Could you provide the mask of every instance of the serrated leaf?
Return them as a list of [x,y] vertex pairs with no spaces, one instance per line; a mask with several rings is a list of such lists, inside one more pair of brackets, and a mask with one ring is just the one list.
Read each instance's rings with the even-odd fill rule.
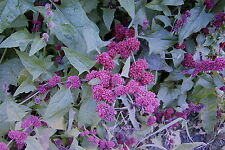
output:
[[37,79],[42,73],[48,73],[47,69],[54,63],[50,62],[52,63],[48,62],[44,61],[46,60],[39,59],[35,56],[30,56],[25,52],[16,51],[22,62],[22,63],[30,74],[32,74],[33,78],[33,80]]
[[38,36],[37,35],[34,39],[32,45],[31,43],[31,48],[29,54],[29,56],[32,56],[33,55],[46,46],[47,44],[43,39]]
[[185,4],[184,3],[184,1],[182,0],[163,0],[162,3],[164,5],[173,6],[177,6]]
[[8,0],[6,1],[1,3],[2,7],[2,11],[0,17],[0,33],[2,33],[4,29],[5,29],[11,26],[11,23],[19,16],[25,12],[29,10],[32,10],[34,6],[33,5],[33,1],[23,0]]
[[202,142],[194,142],[192,143],[184,143],[180,145],[175,147],[175,148],[172,149],[174,150],[192,150],[197,147],[201,145],[202,145],[206,144]]
[[128,13],[133,20],[135,16],[135,9],[134,0],[118,0],[120,4]]
[[29,136],[26,140],[25,142],[26,144],[26,149],[24,150],[45,150],[37,139],[34,137]]
[[61,87],[59,91],[57,91],[55,95],[50,99],[50,102],[47,107],[45,113],[43,117],[45,121],[51,125],[52,124],[60,118],[64,116],[69,110],[72,107],[73,99],[70,89],[63,87]]
[[157,19],[163,22],[164,24],[164,28],[168,26],[172,26],[171,23],[170,19],[166,16],[162,15],[158,15],[154,18]]
[[204,105],[204,108],[201,110],[200,115],[201,113],[201,118],[203,127],[207,132],[208,133],[213,132],[214,130],[214,128],[217,122],[217,117],[216,119],[217,113],[217,106],[220,101],[220,100],[216,95],[212,94],[209,95],[203,99],[201,103],[205,104]]
[[192,78],[184,78],[181,86],[181,93],[187,92],[188,91],[193,87],[194,83],[192,80]]
[[34,91],[36,88],[31,78],[27,78],[24,82],[23,80],[23,83],[18,87],[13,96],[16,96],[21,93],[25,93],[23,92],[27,93],[31,91]]
[[90,98],[85,101],[84,100],[80,108],[78,115],[78,125],[81,126],[96,126],[101,119],[99,117],[96,111],[96,104],[95,100],[94,100]]
[[32,35],[25,29],[26,30],[21,30],[16,32],[12,34],[5,40],[0,44],[0,48],[7,48],[16,47],[20,47],[21,50],[24,50],[23,46],[24,47],[26,48],[30,41],[31,43],[32,39]]
[[127,77],[129,77],[130,65],[130,57],[128,58],[127,59],[123,67],[121,74],[121,76],[129,78]]
[[112,22],[114,18],[114,14],[116,10],[115,9],[103,8],[103,20],[108,30],[110,31],[110,29]]
[[203,28],[213,19],[213,15],[211,13],[207,13],[201,8],[194,8],[190,10],[191,16],[187,18],[187,21],[182,27],[178,33],[179,40],[179,44],[183,43],[184,39],[188,37],[193,33],[195,33],[199,31]]
[[95,61],[92,60],[84,56],[78,52],[74,50],[67,48],[64,47],[63,49],[67,58],[68,58],[70,62],[79,72],[79,74],[81,74],[86,71],[88,71],[95,65]]

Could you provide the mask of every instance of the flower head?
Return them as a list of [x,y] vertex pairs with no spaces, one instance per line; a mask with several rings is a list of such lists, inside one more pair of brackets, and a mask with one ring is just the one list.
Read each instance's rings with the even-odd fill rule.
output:
[[5,143],[1,142],[0,143],[0,150],[9,150],[9,149]]
[[108,121],[113,121],[115,118],[116,110],[115,112],[114,108],[109,105],[105,103],[100,103],[102,104],[98,104],[96,109],[99,116],[101,118]]
[[48,85],[52,87],[58,86],[56,85],[61,81],[61,77],[56,75],[57,76],[52,77],[48,82]]
[[27,117],[27,119],[22,122],[21,127],[22,128],[28,128],[32,126],[33,126],[37,128],[39,128],[41,126],[41,122],[39,118],[36,116],[31,115]]
[[14,140],[18,143],[24,143],[28,136],[28,133],[27,133],[23,131],[12,130],[10,131],[9,131],[8,135],[10,139]]
[[49,35],[47,33],[43,33],[42,35],[42,39],[43,38],[45,42],[48,42],[49,38]]
[[110,70],[114,69],[115,65],[114,61],[113,60],[107,52],[105,52],[101,54],[96,57],[97,63],[104,65],[104,66],[106,70]]
[[77,76],[71,76],[69,77],[68,78],[68,82],[67,80],[66,87],[68,88],[72,88],[70,87],[75,88],[80,88],[82,84],[81,85],[81,81],[79,77]]
[[147,125],[149,126],[153,125],[156,121],[156,117],[155,116],[151,116],[148,118]]
[[47,23],[48,28],[51,29],[55,27],[56,26],[54,22],[52,21],[51,21]]

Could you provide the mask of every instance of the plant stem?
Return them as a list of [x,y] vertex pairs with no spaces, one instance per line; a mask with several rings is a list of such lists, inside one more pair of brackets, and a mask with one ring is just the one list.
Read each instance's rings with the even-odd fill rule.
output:
[[1,64],[7,51],[7,48],[5,48],[0,60],[0,64]]

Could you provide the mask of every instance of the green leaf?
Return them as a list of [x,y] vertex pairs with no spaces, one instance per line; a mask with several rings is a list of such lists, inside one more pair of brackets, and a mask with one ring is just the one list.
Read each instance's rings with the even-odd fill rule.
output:
[[25,142],[26,144],[26,149],[24,150],[45,150],[37,139],[34,137],[29,136],[26,140]]
[[178,67],[180,65],[184,58],[184,53],[186,52],[180,49],[175,49],[169,52],[173,55],[172,56],[173,62],[175,67]]
[[166,86],[168,85],[162,84],[161,83],[160,89],[157,96],[163,103],[163,106],[164,108],[168,106],[169,105],[171,105],[177,98],[178,100],[178,96],[181,94],[180,89],[181,88],[173,88]]
[[162,29],[162,30],[155,32],[147,36],[140,36],[140,38],[142,38],[148,41],[149,47],[150,48],[149,55],[153,53],[154,54],[159,54],[163,51],[168,49],[169,48],[174,44],[175,44],[175,42],[173,37],[170,32],[169,32],[166,30]]
[[11,27],[17,28],[20,27],[24,27],[28,26],[28,20],[25,15],[21,15],[18,17],[12,22]]
[[31,78],[27,78],[26,80],[22,82],[22,84],[18,87],[13,96],[16,96],[21,93],[25,93],[23,92],[27,93],[31,91],[37,90],[36,89],[36,88]]
[[106,26],[109,31],[110,31],[110,28],[114,18],[114,14],[116,10],[115,9],[103,8],[103,19]]
[[33,41],[32,46],[31,44],[31,49],[29,53],[29,56],[32,56],[33,55],[43,48],[47,45],[45,41],[41,38],[38,36],[36,36]]
[[21,121],[22,119],[26,114],[26,112],[20,107],[21,106],[12,101],[8,101],[6,106],[7,108],[7,121]]
[[[65,0],[60,6],[58,5],[54,5],[56,6],[56,10],[54,10],[54,14],[51,19],[56,25],[54,28],[50,29],[51,33],[55,34],[57,38],[61,41],[68,47],[74,49],[78,51],[86,56],[88,56],[89,53],[97,48],[100,48],[108,44],[108,42],[105,42],[100,39],[99,34],[99,30],[96,24],[95,24],[91,21],[90,21],[82,7],[79,2],[79,0]],[[36,8],[39,12],[47,18],[49,17],[46,14],[46,9],[43,7],[39,7],[41,8]],[[65,32],[65,27],[63,28],[60,26],[65,25],[70,26],[70,29],[74,31],[71,33]],[[76,32],[75,34],[73,33]]]
[[211,13],[207,13],[201,8],[194,8],[190,10],[191,16],[187,18],[187,21],[182,27],[178,33],[179,40],[179,44],[181,44],[184,40],[184,39],[188,37],[193,33],[195,33],[199,31],[203,28],[213,19],[213,15]]
[[25,0],[6,0],[5,2],[1,2],[2,8],[1,7],[2,11],[0,14],[0,33],[2,33],[4,29],[11,27],[11,23],[19,16],[29,10],[32,10],[34,6],[33,5],[33,1]]
[[182,0],[163,0],[162,3],[164,5],[173,6],[177,6],[185,4],[184,3],[184,1]]
[[44,150],[48,150],[50,146],[51,141],[50,137],[57,131],[51,128],[44,128],[40,127],[39,129],[38,127],[36,134],[37,132],[38,140],[44,149]]
[[81,0],[80,3],[85,11],[86,13],[90,13],[92,10],[96,8],[99,2],[98,0],[90,0],[92,1],[85,0]]
[[147,7],[147,8],[158,11],[163,11],[163,13],[167,16],[171,16],[171,13],[169,8],[167,8],[169,7],[162,4],[162,0],[153,0],[145,6]]
[[67,48],[63,47],[62,49],[64,50],[66,56],[69,60],[72,65],[79,71],[79,74],[81,74],[86,71],[88,71],[95,65],[95,61],[92,60],[84,56],[78,52],[74,50]]
[[0,114],[0,134],[3,135],[7,133],[9,131],[10,127],[10,123],[6,121],[8,117],[7,116],[7,106],[8,102],[3,102],[5,103],[0,104],[0,111],[1,109]]
[[218,98],[215,94],[214,96],[215,92],[214,94],[211,94],[206,97],[202,100],[202,102],[204,105],[204,107],[200,113],[203,126],[203,127],[207,132],[208,133],[213,132],[214,130],[214,128],[217,123],[217,117],[216,119],[217,113],[217,106],[220,101],[219,96]]
[[164,28],[168,26],[172,26],[171,23],[170,19],[166,16],[162,15],[158,15],[154,18],[157,19],[163,22],[164,24]]
[[128,13],[133,20],[135,16],[135,9],[134,0],[118,0],[120,4]]
[[127,59],[123,67],[122,71],[121,76],[129,78],[127,77],[129,77],[130,65],[130,57],[128,58]]
[[51,126],[56,121],[60,118],[64,116],[69,110],[72,107],[73,99],[70,89],[63,87],[62,86],[58,92],[50,99],[50,102],[47,107],[45,113],[43,117],[46,122]]
[[190,88],[192,88],[194,84],[192,80],[192,78],[184,78],[181,86],[181,93],[187,92],[188,91],[192,89]]
[[175,148],[172,149],[174,150],[192,150],[197,147],[201,145],[205,145],[205,143],[201,142],[194,142],[192,143],[184,143],[180,145],[175,147]]
[[88,99],[82,103],[82,104],[79,111],[78,116],[78,125],[81,126],[96,126],[101,119],[99,118],[97,113],[96,112],[96,104],[95,100],[94,100],[90,98]]
[[99,78],[95,78],[91,80],[87,83],[90,85],[95,85],[99,84],[100,80]]
[[[21,70],[22,70],[23,66],[20,60],[16,58],[12,59],[3,64],[0,64],[0,84],[3,88],[3,85],[17,85],[17,79]],[[0,102],[6,100],[7,98],[6,91],[2,88],[0,88]]]
[[0,48],[7,48],[16,47],[20,47],[20,50],[22,45],[24,45],[26,48],[29,43],[29,42],[33,41],[30,39],[32,39],[32,35],[25,29],[26,30],[21,30],[16,32],[12,34],[5,40],[0,44]]
[[37,79],[42,73],[48,73],[47,69],[51,66],[52,66],[53,63],[51,62],[46,62],[46,60],[39,59],[35,56],[34,55],[32,56],[27,56],[29,55],[25,52],[16,51],[22,62],[22,63],[30,74],[32,74],[33,78],[33,80]]

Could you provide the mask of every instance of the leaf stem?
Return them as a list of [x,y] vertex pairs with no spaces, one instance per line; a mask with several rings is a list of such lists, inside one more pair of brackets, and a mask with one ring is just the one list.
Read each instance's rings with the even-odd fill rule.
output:
[[24,100],[20,103],[18,104],[22,105],[23,104],[35,96],[39,93],[39,91],[35,91],[37,92],[33,94]]
[[6,55],[7,49],[8,48],[5,48],[0,60],[0,64],[1,64],[3,60],[5,55]]

